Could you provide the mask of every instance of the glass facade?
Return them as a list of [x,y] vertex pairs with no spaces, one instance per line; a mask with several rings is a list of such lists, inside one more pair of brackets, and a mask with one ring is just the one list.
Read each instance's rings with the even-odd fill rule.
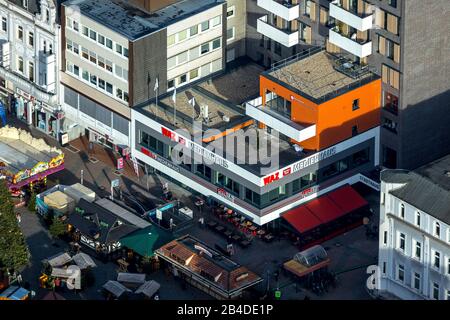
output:
[[[302,192],[307,189],[322,183],[332,178],[368,163],[370,160],[370,148],[367,148],[350,155],[331,164],[321,168],[316,171],[308,173],[297,179],[263,194],[254,191],[244,186],[222,173],[215,170],[204,164],[197,164],[193,165],[186,163],[179,164],[181,167],[212,184],[223,189],[253,206],[259,209],[265,208],[278,202]],[[165,158],[171,160],[171,152],[172,148],[159,140],[140,130],[139,135],[140,139],[138,144]]]

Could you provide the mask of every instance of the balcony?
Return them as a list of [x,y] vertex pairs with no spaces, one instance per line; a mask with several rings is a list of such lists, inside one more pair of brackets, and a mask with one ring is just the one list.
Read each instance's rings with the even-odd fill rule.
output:
[[361,41],[356,39],[356,33],[350,37],[339,32],[338,28],[334,27],[334,28],[330,29],[329,38],[330,43],[335,45],[360,58],[366,57],[372,54],[372,42],[369,40],[365,40]]
[[287,1],[277,0],[258,0],[257,3],[258,6],[284,19],[284,20],[291,21],[297,19],[299,16],[299,4],[292,4]]
[[267,15],[258,19],[257,24],[257,31],[267,37],[281,44],[286,47],[291,47],[299,43],[299,31],[283,30],[278,28],[267,21],[268,18]]
[[330,16],[360,31],[364,31],[372,29],[373,25],[373,13],[368,13],[364,14],[358,13],[358,10],[349,9],[351,10],[345,9],[342,5],[341,0],[334,0],[330,5]]
[[253,101],[246,103],[246,115],[247,115],[258,121],[298,142],[302,142],[315,136],[316,134],[316,125],[312,125],[308,127],[303,126],[291,120],[268,108],[261,105],[262,99],[258,98]]

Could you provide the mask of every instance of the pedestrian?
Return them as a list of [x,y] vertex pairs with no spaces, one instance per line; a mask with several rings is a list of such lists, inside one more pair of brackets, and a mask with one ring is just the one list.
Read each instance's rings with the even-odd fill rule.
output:
[[16,215],[16,216],[18,223],[21,223],[21,214],[17,212]]

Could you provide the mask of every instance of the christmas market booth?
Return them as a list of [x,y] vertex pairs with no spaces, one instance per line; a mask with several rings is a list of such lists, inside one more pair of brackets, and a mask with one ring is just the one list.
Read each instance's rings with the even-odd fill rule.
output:
[[6,126],[0,129],[0,179],[6,179],[9,188],[13,194],[18,194],[24,187],[28,186],[33,187],[34,184],[41,183],[45,184],[47,176],[64,169],[64,154],[61,150],[47,145],[43,139],[32,138],[31,134],[24,130]]

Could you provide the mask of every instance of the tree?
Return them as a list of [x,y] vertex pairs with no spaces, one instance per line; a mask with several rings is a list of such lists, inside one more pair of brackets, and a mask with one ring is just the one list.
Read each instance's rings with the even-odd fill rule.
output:
[[29,256],[28,249],[23,235],[18,225],[14,209],[14,205],[11,199],[11,195],[5,180],[0,180],[0,269],[12,269],[17,270],[28,264]]
[[32,191],[28,204],[28,210],[32,212],[35,212],[36,210],[36,195],[34,191]]
[[52,237],[57,238],[65,234],[66,230],[66,224],[56,217],[54,217],[52,223],[49,228],[49,231]]

